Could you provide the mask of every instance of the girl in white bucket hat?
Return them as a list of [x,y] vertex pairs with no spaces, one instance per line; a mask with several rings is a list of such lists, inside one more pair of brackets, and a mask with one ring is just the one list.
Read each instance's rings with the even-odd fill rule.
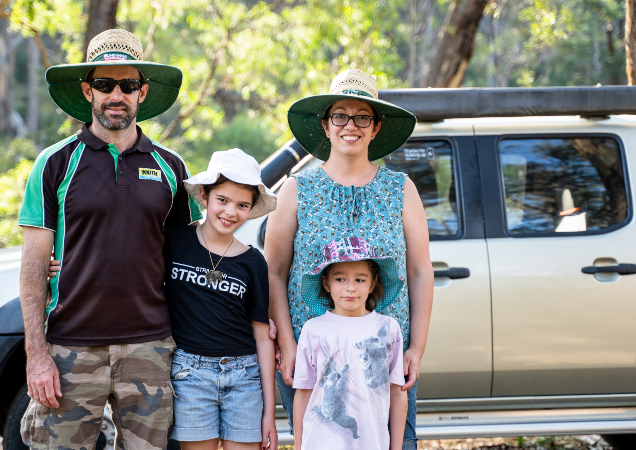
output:
[[178,227],[167,230],[165,234],[164,256],[166,265],[165,294],[170,308],[173,336],[177,345],[173,358],[171,377],[175,395],[174,402],[175,422],[171,437],[179,441],[183,449],[218,448],[219,441],[240,443],[252,445],[240,448],[277,448],[277,436],[274,419],[275,409],[274,366],[275,362],[273,341],[269,337],[269,298],[267,265],[259,250],[245,245],[234,238],[234,232],[247,220],[267,214],[276,208],[276,197],[262,182],[258,162],[239,148],[214,153],[207,170],[184,181],[186,189],[207,212],[206,220],[198,226]]

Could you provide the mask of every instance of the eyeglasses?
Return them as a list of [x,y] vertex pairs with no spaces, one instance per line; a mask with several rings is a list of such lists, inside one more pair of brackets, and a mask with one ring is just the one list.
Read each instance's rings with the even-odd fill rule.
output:
[[111,78],[98,78],[90,81],[91,87],[96,90],[103,93],[110,93],[114,90],[115,86],[119,86],[123,94],[131,94],[140,90],[141,85],[141,81],[136,79],[129,79],[115,80]]
[[355,125],[360,128],[366,128],[370,126],[374,116],[364,115],[360,115],[350,116],[345,114],[339,113],[333,113],[329,114],[332,124],[336,126],[346,126],[352,118]]

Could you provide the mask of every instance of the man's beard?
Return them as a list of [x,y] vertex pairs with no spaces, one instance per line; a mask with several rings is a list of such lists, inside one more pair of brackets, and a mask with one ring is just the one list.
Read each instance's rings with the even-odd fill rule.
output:
[[[101,104],[97,104],[94,96],[91,102],[93,113],[101,125],[105,128],[111,130],[122,130],[128,128],[137,115],[139,110],[139,103],[137,102],[133,111],[130,106],[123,102],[112,102]],[[118,117],[110,117],[106,115],[106,108],[110,107],[123,107],[126,114]]]

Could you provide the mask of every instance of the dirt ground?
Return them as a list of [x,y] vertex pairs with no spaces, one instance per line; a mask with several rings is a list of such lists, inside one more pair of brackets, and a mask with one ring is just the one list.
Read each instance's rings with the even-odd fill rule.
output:
[[[588,436],[570,436],[554,437],[550,436],[536,437],[502,438],[490,438],[455,440],[440,440],[420,441],[418,445],[418,450],[567,450],[612,450],[612,447],[607,444],[600,436],[594,435]],[[293,450],[293,446],[280,446],[279,450]]]
[[568,449],[585,450],[611,450],[612,448],[599,435],[592,435],[590,436],[563,436],[555,437],[551,436],[535,437],[501,438],[489,438],[457,440],[420,441],[418,445],[418,450],[554,450]]
[[[420,441],[418,445],[418,450],[567,450],[612,450],[612,447],[607,444],[600,436],[594,435],[588,436],[577,436],[555,437],[546,436],[540,437],[498,438],[453,440],[442,440]],[[293,446],[280,446],[279,450],[293,450]],[[0,450],[2,450],[2,440],[0,437]]]

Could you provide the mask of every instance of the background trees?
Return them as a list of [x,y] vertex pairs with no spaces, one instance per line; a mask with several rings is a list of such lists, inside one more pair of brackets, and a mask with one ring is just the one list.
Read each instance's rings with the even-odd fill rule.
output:
[[[291,136],[286,124],[286,112],[292,102],[311,93],[326,92],[333,75],[346,68],[360,68],[375,76],[380,88],[403,87],[586,85],[626,83],[625,0],[241,0],[0,0],[0,175],[4,183],[19,185],[20,170],[10,171],[23,161],[32,161],[37,152],[76,131],[79,125],[57,109],[48,95],[43,73],[51,65],[84,61],[87,42],[101,30],[115,26],[134,32],[142,40],[147,60],[177,65],[184,71],[184,83],[178,101],[167,113],[140,124],[147,134],[180,152],[194,172],[205,168],[213,151],[239,147],[262,160]],[[1,201],[18,202],[13,209],[0,207],[0,223],[17,214],[21,197],[3,195]]]

